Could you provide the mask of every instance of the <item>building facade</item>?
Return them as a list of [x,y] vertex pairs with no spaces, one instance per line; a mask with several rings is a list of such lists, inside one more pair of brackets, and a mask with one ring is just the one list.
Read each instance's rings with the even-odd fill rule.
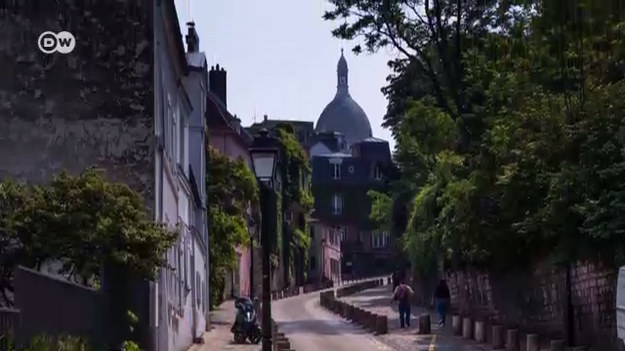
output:
[[[142,195],[150,215],[154,220],[181,227],[181,234],[166,260],[175,270],[163,269],[155,281],[136,281],[128,293],[129,303],[139,322],[132,333],[143,349],[173,351],[184,350],[207,329],[208,292],[207,259],[208,246],[203,183],[205,177],[203,148],[204,116],[202,110],[202,84],[206,84],[205,66],[185,51],[173,0],[118,2],[94,1],[78,6],[72,1],[60,0],[30,6],[16,3],[0,10],[12,15],[2,19],[6,32],[0,47],[0,76],[9,78],[0,81],[0,178],[12,178],[32,183],[44,183],[64,170],[71,174],[78,174],[93,166],[109,181],[124,183]],[[40,53],[35,42],[43,31],[64,31],[72,32],[77,39],[74,51],[65,55]]]
[[[316,221],[315,234],[320,231],[323,238],[339,237],[339,250],[340,263],[337,275],[347,278],[388,272],[392,270],[391,264],[390,233],[376,231],[372,226],[369,217],[371,210],[371,201],[367,193],[370,190],[384,191],[394,175],[394,167],[388,142],[372,136],[371,128],[366,114],[350,95],[348,83],[348,68],[346,60],[342,52],[337,67],[337,90],[334,98],[323,110],[315,126],[316,134],[310,148],[310,154],[312,166],[312,185],[315,202],[314,217]],[[318,240],[317,245],[311,248],[311,255],[321,258],[324,266],[320,268],[324,275],[322,279],[334,279],[337,274],[328,260],[334,250],[328,251],[328,238],[326,241]]]
[[[240,120],[227,111],[227,71],[218,64],[209,71],[209,83],[210,89],[208,103],[208,125],[210,145],[221,153],[233,160],[242,159],[252,171],[252,162],[248,149],[254,138],[240,125]],[[260,291],[260,272],[253,269],[254,262],[252,262],[254,257],[252,248],[239,246],[235,249],[238,259],[237,268],[230,272],[226,277],[224,292],[225,298],[236,296],[250,296]],[[257,225],[253,223],[251,213],[253,209],[249,208],[247,220],[250,238],[253,238],[257,230]],[[255,288],[251,287],[252,282]],[[255,273],[255,277],[250,276]]]

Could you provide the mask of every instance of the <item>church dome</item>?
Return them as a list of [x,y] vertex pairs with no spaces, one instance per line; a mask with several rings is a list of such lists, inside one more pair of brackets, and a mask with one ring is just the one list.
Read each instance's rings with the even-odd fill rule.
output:
[[344,135],[349,145],[372,136],[370,123],[366,114],[358,104],[351,96],[348,89],[348,69],[346,61],[342,51],[337,67],[337,77],[338,81],[337,90],[335,97],[323,110],[318,120],[315,128],[317,132],[338,132]]

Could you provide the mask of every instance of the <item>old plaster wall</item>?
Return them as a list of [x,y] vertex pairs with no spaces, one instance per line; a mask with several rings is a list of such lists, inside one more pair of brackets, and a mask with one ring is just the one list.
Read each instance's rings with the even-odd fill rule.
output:
[[[143,195],[148,206],[153,207],[154,167],[153,85],[152,4],[146,0],[119,1],[21,0],[0,3],[0,178],[10,177],[32,182],[45,182],[63,170],[76,174],[91,166],[99,167],[108,179],[126,183]],[[69,31],[76,37],[76,47],[71,54],[42,54],[37,47],[37,38],[44,31],[58,32],[63,30]]]

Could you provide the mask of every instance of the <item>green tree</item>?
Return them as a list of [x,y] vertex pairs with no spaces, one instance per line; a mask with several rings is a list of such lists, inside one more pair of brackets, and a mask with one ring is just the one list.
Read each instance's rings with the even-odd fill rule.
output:
[[[589,257],[617,264],[625,257],[622,236],[622,212],[623,112],[622,98],[625,70],[623,3],[618,1],[595,2],[584,0],[562,2],[536,1],[449,2],[435,1],[336,1],[327,19],[357,19],[339,27],[334,33],[347,39],[363,37],[370,52],[390,44],[405,55],[386,91],[389,101],[386,125],[392,128],[397,141],[395,156],[402,171],[402,178],[392,197],[404,192],[415,194],[409,204],[410,214],[404,237],[406,248],[418,269],[428,270],[442,254],[451,264],[485,265],[505,269],[509,263],[523,265],[531,259],[548,257],[563,263]],[[477,19],[469,26],[470,13],[453,17],[478,4],[485,20]],[[426,73],[428,60],[433,60],[435,79]],[[464,29],[479,26],[475,36]],[[423,40],[423,46],[414,48],[417,38]],[[427,27],[434,15],[434,29]],[[441,27],[436,26],[440,9]],[[422,6],[411,13],[411,6]]]
[[71,176],[64,172],[53,178],[49,184],[28,186],[7,180],[0,183],[0,230],[2,244],[0,288],[3,298],[7,299],[6,291],[12,291],[12,270],[17,264],[38,270],[46,263],[62,263],[61,273],[71,280],[96,287],[100,280],[101,267],[104,262],[110,262],[127,267],[131,273],[143,278],[154,278],[159,269],[166,266],[165,254],[177,237],[177,232],[153,221],[146,210],[144,199],[125,185],[108,182],[93,169],[89,169],[77,176]]

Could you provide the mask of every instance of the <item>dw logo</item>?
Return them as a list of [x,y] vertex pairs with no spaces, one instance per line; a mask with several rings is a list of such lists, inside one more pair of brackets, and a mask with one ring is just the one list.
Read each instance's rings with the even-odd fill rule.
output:
[[58,52],[62,54],[67,54],[73,51],[75,47],[75,38],[70,32],[64,31],[56,33],[50,31],[46,31],[41,34],[38,39],[38,46],[41,51],[46,54],[51,54],[55,52]]

